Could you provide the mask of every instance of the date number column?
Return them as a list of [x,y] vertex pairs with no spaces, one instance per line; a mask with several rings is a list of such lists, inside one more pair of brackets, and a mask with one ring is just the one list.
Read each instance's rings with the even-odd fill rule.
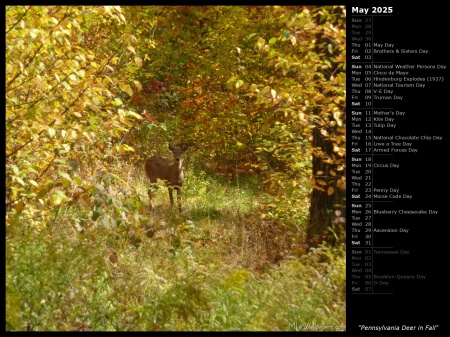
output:
[[351,144],[350,161],[350,264],[350,281],[352,293],[369,294],[373,293],[373,272],[372,215],[372,162],[373,158],[372,145],[372,16],[354,16],[350,26],[351,57],[350,96],[350,140]]

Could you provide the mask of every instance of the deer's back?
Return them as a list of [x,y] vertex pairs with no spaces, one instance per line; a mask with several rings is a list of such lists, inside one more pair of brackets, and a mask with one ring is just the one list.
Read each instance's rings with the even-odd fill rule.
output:
[[171,159],[157,155],[159,156],[154,156],[148,159],[145,163],[145,171],[147,176],[151,181],[155,181],[157,179],[165,180],[171,183],[178,174],[175,171],[175,165]]

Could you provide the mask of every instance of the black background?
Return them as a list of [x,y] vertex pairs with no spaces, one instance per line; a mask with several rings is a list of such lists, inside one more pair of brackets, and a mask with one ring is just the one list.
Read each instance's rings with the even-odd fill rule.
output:
[[[450,224],[445,215],[448,204],[449,179],[447,173],[448,134],[447,130],[449,89],[450,73],[445,69],[419,72],[427,76],[445,76],[444,83],[426,83],[426,89],[409,88],[396,90],[394,94],[404,95],[403,101],[394,103],[394,108],[406,112],[406,117],[396,118],[397,127],[394,132],[388,130],[386,134],[403,135],[433,135],[444,136],[442,141],[427,141],[412,142],[420,151],[416,154],[398,154],[384,160],[401,164],[399,169],[373,169],[374,188],[399,188],[401,193],[413,194],[413,200],[398,201],[385,208],[416,210],[439,210],[438,215],[386,215],[374,217],[374,227],[410,227],[409,234],[391,234],[401,248],[411,250],[408,257],[377,256],[373,266],[377,274],[422,274],[427,276],[426,280],[393,281],[393,294],[352,294],[350,285],[347,286],[347,333],[363,335],[369,332],[361,330],[361,326],[397,326],[401,329],[395,334],[410,334],[411,330],[402,330],[406,326],[417,327],[415,333],[428,336],[448,331],[448,325],[443,321],[447,305],[446,275],[447,271],[447,252],[444,248],[448,241],[445,228]],[[369,3],[361,2],[347,2],[347,106],[351,106],[351,38],[352,6],[368,8],[370,14],[373,7],[393,6],[393,16],[389,18],[375,17],[373,23],[373,43],[395,43],[395,48],[416,49],[429,49],[428,55],[388,54],[384,58],[397,64],[442,64],[448,67],[450,58],[446,51],[449,29],[442,5],[433,6],[429,1],[416,4],[395,2]],[[347,244],[347,283],[351,278],[350,258],[351,245]],[[347,219],[350,219],[351,205],[350,193],[347,193]],[[351,123],[347,127],[347,141],[350,146]],[[427,326],[438,325],[436,330],[427,330]],[[374,62],[382,60],[381,55],[375,55]],[[347,160],[349,161],[351,148],[349,146]],[[384,234],[373,237],[382,240]],[[348,239],[350,225],[348,220]],[[414,70],[414,77],[419,73]],[[418,331],[420,325],[424,330]],[[385,161],[380,158],[377,162]]]

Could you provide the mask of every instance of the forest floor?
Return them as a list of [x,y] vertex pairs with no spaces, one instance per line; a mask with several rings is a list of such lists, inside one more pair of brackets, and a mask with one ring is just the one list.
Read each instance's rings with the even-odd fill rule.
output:
[[[317,330],[338,331],[345,330],[346,314],[345,280],[346,276],[345,246],[320,246],[302,254],[291,254],[283,249],[286,238],[271,227],[270,222],[260,218],[258,180],[248,178],[241,181],[212,178],[201,172],[188,172],[183,192],[183,213],[170,206],[167,189],[161,184],[155,194],[155,212],[149,212],[147,193],[148,183],[141,169],[127,169],[124,177],[106,175],[99,179],[96,192],[91,195],[99,200],[95,210],[84,210],[82,202],[60,210],[52,223],[38,230],[31,227],[20,233],[9,230],[7,250],[7,325],[10,330],[97,330],[120,331],[179,330],[213,330],[302,331]],[[115,183],[106,184],[106,179],[112,177]]]

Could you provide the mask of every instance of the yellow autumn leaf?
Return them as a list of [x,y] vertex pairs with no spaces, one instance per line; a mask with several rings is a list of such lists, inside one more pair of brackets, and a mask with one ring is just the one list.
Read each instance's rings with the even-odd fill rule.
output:
[[114,83],[112,79],[110,77],[106,76],[103,81],[103,85],[106,87],[110,84],[114,85]]
[[329,136],[328,132],[324,129],[321,129],[320,131],[321,135],[325,137],[329,137]]
[[35,199],[36,201],[43,198],[46,195],[48,191],[47,187],[44,187],[40,189],[36,195]]
[[271,89],[271,94],[273,98],[274,99],[275,99],[277,94],[275,90],[273,89]]
[[116,148],[118,152],[122,155],[126,152],[125,147],[122,145],[118,145]]
[[76,131],[72,129],[72,130],[69,131],[69,139],[74,140],[76,140],[78,137],[78,135]]
[[139,81],[135,80],[133,82],[138,91],[142,91],[142,85]]
[[20,185],[25,186],[26,186],[26,183],[19,177],[13,177],[13,179],[17,181]]
[[330,186],[327,190],[328,197],[329,196],[331,196],[334,192],[334,188]]
[[134,112],[130,110],[126,111],[126,113],[127,117],[129,115],[137,119],[142,119],[143,117],[141,115]]
[[50,127],[48,129],[48,133],[51,139],[52,138],[55,136],[55,129],[54,129]]
[[70,85],[66,82],[62,82],[63,86],[67,89],[65,90],[71,91],[72,89]]
[[296,41],[297,43],[296,38],[295,36],[291,36],[290,38],[292,45],[296,45]]
[[136,57],[134,60],[136,65],[140,68],[142,67],[142,63],[143,63],[141,58],[140,57]]
[[265,39],[261,38],[259,38],[257,42],[257,45],[260,50],[264,47],[265,43]]
[[28,183],[29,183],[34,186],[36,187],[40,186],[38,184],[35,180],[30,179],[29,181],[28,179]]
[[24,203],[21,199],[17,204],[15,208],[15,209],[17,213],[23,212],[22,211],[24,207]]
[[134,95],[133,94],[133,91],[130,85],[129,84],[121,83],[119,86],[121,90],[125,92],[130,96]]
[[335,111],[334,113],[333,111],[333,116],[337,122],[340,127],[342,126],[341,111]]

